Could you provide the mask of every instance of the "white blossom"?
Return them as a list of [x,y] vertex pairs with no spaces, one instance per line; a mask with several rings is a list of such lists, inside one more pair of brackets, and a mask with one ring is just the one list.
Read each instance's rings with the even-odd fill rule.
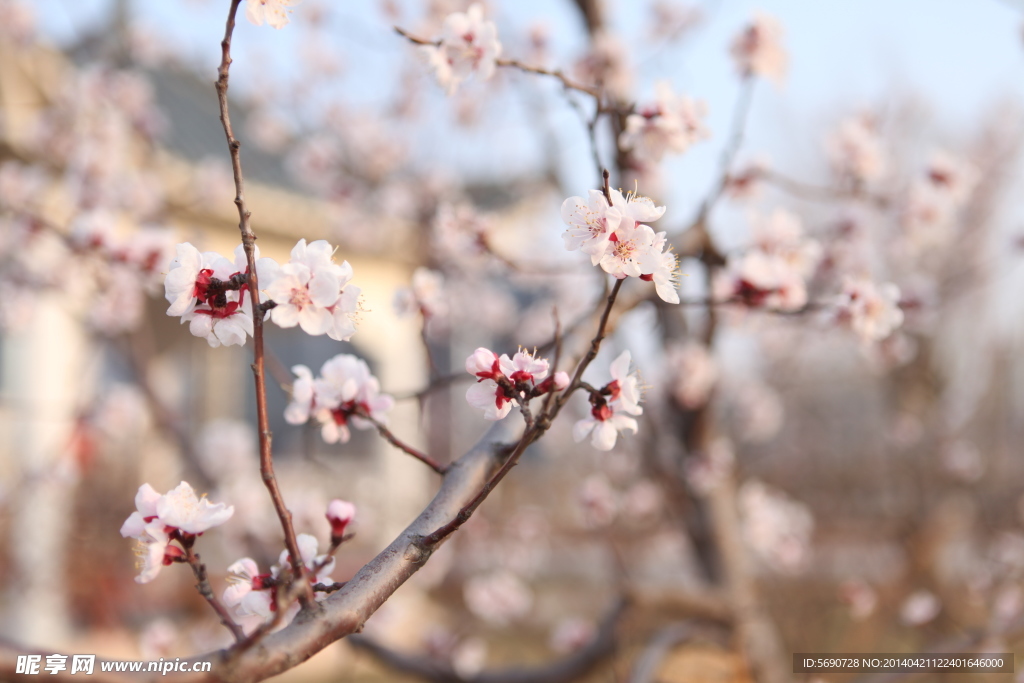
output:
[[733,41],[730,51],[740,73],[746,75],[754,75],[767,78],[781,83],[785,76],[788,64],[788,57],[782,45],[783,28],[776,18],[761,13],[758,13]]
[[443,24],[439,44],[425,46],[421,48],[428,62],[433,68],[439,83],[450,94],[454,93],[460,83],[474,73],[482,80],[487,80],[493,75],[497,59],[501,53],[502,47],[497,37],[497,30],[493,22],[484,20],[482,5],[472,4],[466,12],[456,12],[447,16]]
[[261,26],[266,23],[276,29],[281,29],[290,22],[289,14],[293,11],[287,8],[296,5],[300,0],[246,0],[246,16],[249,21],[257,26]]
[[533,593],[525,583],[515,575],[505,570],[491,574],[473,577],[466,582],[463,593],[467,608],[476,616],[492,624],[503,625],[525,616],[533,605]]
[[701,101],[695,101],[686,96],[680,97],[673,92],[670,83],[662,81],[655,85],[655,103],[642,108],[627,117],[625,128],[618,139],[622,149],[631,150],[639,160],[659,163],[666,153],[682,154],[695,142],[709,137],[710,133],[701,120],[706,116],[706,104]]
[[904,315],[899,305],[900,299],[900,291],[896,285],[889,283],[877,286],[869,280],[848,278],[845,283],[843,292],[838,298],[839,319],[847,323],[865,343],[878,342],[890,336],[903,323]]

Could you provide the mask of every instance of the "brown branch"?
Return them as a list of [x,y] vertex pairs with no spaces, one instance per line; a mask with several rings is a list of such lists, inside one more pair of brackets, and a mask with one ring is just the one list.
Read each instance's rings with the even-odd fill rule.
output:
[[231,617],[225,608],[216,597],[208,578],[206,567],[201,561],[200,556],[193,551],[194,538],[190,541],[181,543],[186,553],[185,558],[190,566],[197,581],[196,587],[198,591],[213,609],[224,626],[229,629],[237,642],[244,641],[245,635],[241,628]]
[[239,153],[240,144],[233,134],[228,101],[229,71],[232,60],[230,50],[236,15],[241,0],[231,0],[224,37],[221,43],[222,53],[216,84],[221,120],[227,141],[231,159],[235,189],[235,202],[239,217],[239,227],[248,265],[248,289],[253,311],[254,360],[252,367],[254,376],[260,453],[260,465],[262,478],[272,499],[284,533],[286,546],[291,557],[291,563],[297,573],[297,579],[304,588],[304,595],[300,598],[304,605],[312,602],[313,596],[299,550],[290,512],[285,504],[274,473],[272,457],[272,435],[269,427],[264,370],[264,354],[263,315],[260,306],[255,254],[255,236],[250,224],[251,213],[246,207],[244,195],[244,180]]
[[525,410],[524,415],[527,419],[527,429],[518,442],[508,452],[504,464],[482,488],[469,504],[463,507],[453,519],[421,539],[421,543],[425,549],[431,549],[465,523],[493,490],[518,462],[525,449],[542,436],[549,429],[552,422],[573,392],[580,387],[582,375],[598,353],[601,343],[604,338],[609,316],[625,279],[618,279],[612,289],[601,316],[597,331],[586,354],[579,363],[573,381],[535,421]]
[[[260,681],[292,668],[339,639],[360,631],[366,620],[409,578],[423,565],[432,551],[423,547],[422,538],[455,515],[491,476],[498,466],[497,453],[519,428],[512,419],[495,423],[476,446],[450,466],[434,499],[414,521],[385,549],[347,581],[345,586],[326,599],[302,611],[290,625],[265,637],[257,647],[222,650],[198,657],[194,661],[212,661],[214,665],[209,680],[230,680],[237,683]],[[192,683],[198,678],[192,673],[188,679]]]
[[533,667],[520,667],[484,672],[470,676],[459,676],[449,664],[426,657],[401,653],[391,649],[366,636],[354,636],[347,641],[358,649],[364,650],[392,669],[435,683],[567,683],[581,678],[614,654],[617,646],[616,627],[625,609],[625,601],[620,599],[604,617],[593,640],[569,656],[549,664]]
[[600,93],[596,89],[577,83],[569,78],[560,70],[553,70],[527,65],[517,60],[511,59],[496,59],[496,66],[514,68],[527,73],[547,76],[555,78],[560,81],[566,89],[577,91],[588,95],[592,97],[600,104]]
[[[593,88],[577,83],[568,77],[560,70],[551,70],[541,67],[531,66],[514,59],[499,59],[494,60],[497,66],[517,69],[527,73],[548,76],[559,80],[566,89],[574,90],[592,96],[599,104],[600,100],[600,93]],[[443,43],[439,40],[432,41],[418,37],[395,25],[394,31],[415,45],[438,47]]]
[[363,409],[359,408],[355,414],[359,417],[371,423],[377,430],[380,435],[392,445],[424,463],[437,473],[443,475],[447,468],[428,455],[403,442],[394,435],[386,426]]

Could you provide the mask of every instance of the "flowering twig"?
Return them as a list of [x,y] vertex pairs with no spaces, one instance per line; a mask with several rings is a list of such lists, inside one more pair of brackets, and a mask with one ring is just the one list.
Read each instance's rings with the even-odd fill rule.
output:
[[612,288],[601,316],[597,331],[586,354],[579,363],[572,381],[548,409],[544,410],[537,418],[528,420],[528,427],[517,443],[504,448],[505,456],[504,463],[479,491],[475,497],[459,511],[455,517],[434,531],[422,537],[419,542],[420,546],[426,550],[430,550],[465,523],[493,490],[518,462],[525,449],[545,433],[572,393],[580,386],[583,373],[596,356],[604,337],[609,317],[624,280],[619,279]]
[[443,475],[447,468],[428,455],[403,442],[399,439],[382,423],[373,417],[364,409],[359,407],[354,414],[371,423],[377,430],[380,435],[391,444],[397,448],[419,460],[431,468],[437,473]]
[[200,556],[193,551],[193,545],[194,537],[188,541],[181,542],[185,552],[185,560],[190,566],[197,581],[196,588],[217,614],[222,624],[231,631],[237,642],[241,643],[245,640],[245,635],[240,626],[234,622],[225,608],[216,597],[208,579],[206,567],[201,561]]
[[236,15],[241,0],[231,0],[223,39],[221,43],[222,53],[216,84],[221,118],[230,153],[235,189],[235,204],[238,210],[240,230],[248,265],[248,288],[253,310],[254,361],[252,367],[255,383],[261,475],[272,499],[284,533],[286,546],[291,557],[291,565],[297,568],[299,584],[306,587],[302,599],[304,605],[312,600],[313,596],[299,550],[290,512],[285,505],[273,470],[271,436],[268,417],[264,368],[264,344],[263,325],[264,313],[259,302],[259,287],[256,269],[255,248],[256,237],[250,226],[251,213],[246,207],[244,195],[244,180],[239,153],[240,144],[233,133],[229,112],[228,97],[229,71],[232,60],[230,50]]
[[[497,66],[517,69],[524,72],[552,77],[558,79],[566,89],[574,90],[589,95],[600,103],[600,93],[593,88],[577,83],[569,78],[560,70],[551,70],[540,67],[527,65],[517,60],[499,58],[494,61]],[[418,37],[395,25],[394,31],[409,41],[417,45],[438,47],[442,44],[440,40],[432,41]]]

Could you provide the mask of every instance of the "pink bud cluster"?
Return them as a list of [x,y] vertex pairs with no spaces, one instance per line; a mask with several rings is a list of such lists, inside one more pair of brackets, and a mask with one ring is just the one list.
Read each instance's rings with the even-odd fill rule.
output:
[[466,371],[477,378],[477,382],[467,390],[466,398],[470,405],[483,411],[485,420],[500,420],[507,416],[513,406],[518,406],[521,400],[527,400],[550,392],[564,390],[569,385],[569,375],[564,372],[557,372],[549,378],[549,362],[545,359],[537,359],[528,351],[520,350],[510,359],[505,353],[500,356],[482,346],[466,359]]

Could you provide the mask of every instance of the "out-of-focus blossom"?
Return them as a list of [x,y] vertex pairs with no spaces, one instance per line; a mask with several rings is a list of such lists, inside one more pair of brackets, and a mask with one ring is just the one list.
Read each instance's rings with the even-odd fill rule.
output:
[[486,665],[488,648],[485,640],[478,637],[468,637],[457,643],[452,649],[450,660],[453,669],[461,678],[470,678],[480,673]]
[[730,52],[741,74],[745,76],[755,75],[781,83],[785,77],[788,65],[788,57],[782,45],[783,28],[776,18],[759,12],[754,18],[736,37],[731,45]]
[[360,429],[373,428],[373,420],[384,423],[387,419],[386,413],[394,406],[394,400],[390,395],[380,393],[379,381],[371,373],[365,361],[349,354],[339,354],[322,365],[320,377],[314,379],[308,367],[300,365],[291,368],[298,378],[293,385],[292,402],[285,408],[285,419],[291,424],[304,424],[312,415],[320,422],[322,438],[328,443],[347,442],[350,438],[349,423]]
[[878,603],[878,596],[876,591],[867,583],[859,579],[852,579],[842,583],[839,590],[841,599],[849,606],[850,616],[855,620],[860,621],[866,619],[874,613]]
[[710,133],[701,120],[706,116],[706,104],[701,101],[695,101],[686,96],[680,97],[675,94],[668,82],[661,81],[655,85],[655,104],[645,106],[627,117],[624,131],[620,134],[619,143],[623,149],[630,150],[641,161],[659,163],[666,153],[682,154],[695,142],[709,137]]
[[748,380],[735,390],[731,398],[734,407],[737,433],[743,441],[751,443],[763,443],[774,437],[780,430],[784,421],[785,413],[784,403],[778,393],[768,385],[758,380]]
[[667,0],[656,0],[650,5],[651,19],[649,34],[653,40],[678,40],[700,23],[703,18],[701,10],[697,7]]
[[767,217],[756,216],[751,219],[752,231],[751,240],[756,248],[766,254],[780,258],[803,277],[808,278],[814,273],[822,254],[821,246],[816,240],[805,238],[803,231],[803,227],[799,217],[783,209],[776,209]]
[[845,283],[843,292],[837,301],[838,319],[847,324],[865,343],[878,342],[888,337],[903,323],[904,315],[900,305],[900,291],[896,285],[889,283],[877,286],[869,280],[848,278]]
[[433,68],[439,83],[450,94],[454,93],[460,83],[474,73],[482,80],[487,80],[493,75],[497,59],[500,55],[502,48],[497,36],[497,30],[493,22],[484,20],[482,5],[474,4],[465,12],[456,12],[449,15],[443,23],[439,44],[423,46],[422,51],[428,62]]
[[951,443],[942,450],[942,463],[945,470],[953,477],[967,483],[974,483],[980,480],[986,471],[985,462],[979,449],[971,442],[960,439]]
[[446,316],[448,309],[445,292],[445,283],[443,274],[420,266],[414,271],[411,288],[400,289],[396,294],[394,303],[396,311],[399,315],[407,316],[419,313],[427,320]]
[[287,8],[296,5],[300,0],[246,0],[246,16],[249,21],[257,26],[261,26],[265,23],[276,29],[281,29],[290,22],[289,14],[293,11]]
[[507,571],[500,571],[491,574],[475,576],[467,581],[464,587],[463,595],[467,608],[477,617],[491,624],[503,625],[525,616],[533,605],[533,594],[529,587],[517,576]]
[[629,65],[627,48],[620,38],[604,30],[600,30],[591,36],[590,51],[576,63],[574,71],[581,81],[605,89],[613,98],[620,99],[628,97],[633,81],[633,75]]
[[951,154],[943,150],[936,150],[932,155],[926,170],[926,177],[929,183],[941,194],[948,198],[949,202],[956,206],[963,204],[970,196],[979,181],[977,169],[969,163],[955,157]]
[[749,480],[740,488],[738,501],[744,538],[755,555],[769,567],[777,571],[791,573],[801,570],[808,562],[810,551],[810,540],[814,525],[813,517],[806,506],[790,498],[784,493],[755,480]]
[[635,523],[640,523],[652,520],[661,512],[664,502],[663,490],[657,484],[649,480],[642,480],[635,483],[626,490],[621,497],[621,509],[624,517]]
[[701,343],[690,340],[684,344],[670,349],[668,359],[670,390],[673,396],[680,405],[689,409],[695,409],[705,404],[718,380],[719,374],[718,366],[709,350]]
[[705,452],[699,452],[688,458],[685,464],[685,473],[688,484],[700,495],[707,495],[723,483],[728,477],[732,475],[735,462],[735,452],[732,444],[726,437],[719,437],[712,442]]
[[594,621],[577,617],[562,619],[552,631],[549,641],[549,647],[555,652],[561,654],[568,654],[584,647],[594,640],[597,634],[597,627]]
[[900,610],[900,617],[903,623],[909,626],[920,626],[934,620],[942,609],[942,605],[938,597],[928,590],[921,589],[908,596],[902,604]]
[[581,483],[577,490],[576,499],[585,525],[590,528],[598,528],[607,526],[613,522],[617,514],[619,506],[619,495],[604,474],[598,473],[589,476]]
[[886,156],[873,119],[867,115],[860,115],[844,120],[827,142],[827,149],[830,160],[836,173],[857,183],[868,183],[879,179],[886,170]]
[[200,431],[196,451],[204,471],[212,478],[222,484],[246,471],[258,471],[258,456],[255,427],[244,421],[232,419],[215,419],[206,423]]
[[737,257],[730,258],[725,269],[719,271],[713,286],[715,297],[721,300],[736,300],[750,307],[793,311],[801,308],[807,304],[806,283],[800,272],[791,263],[781,256],[767,254],[760,250],[754,250]]

